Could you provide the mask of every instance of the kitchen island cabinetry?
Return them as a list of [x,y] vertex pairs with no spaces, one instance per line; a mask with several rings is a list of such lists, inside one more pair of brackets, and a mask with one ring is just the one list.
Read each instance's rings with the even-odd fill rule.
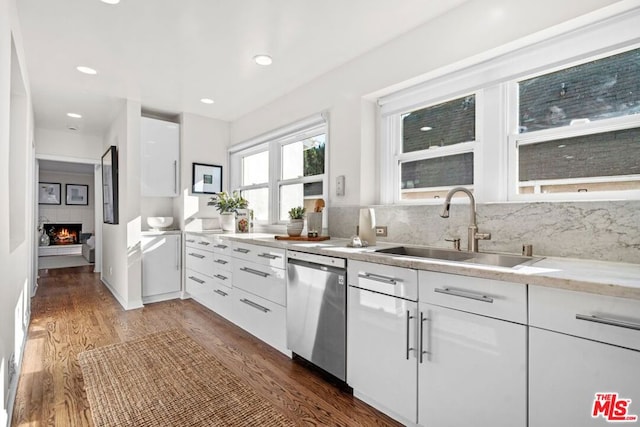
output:
[[141,176],[141,196],[146,197],[177,197],[179,193],[179,160],[180,146],[179,142],[180,124],[147,117],[141,117]]
[[[529,347],[529,427],[539,427],[552,425],[601,426],[611,421],[623,422],[626,417],[640,416],[640,385],[637,372],[640,365],[640,301],[547,288],[529,286],[530,316]],[[631,399],[631,405],[622,402],[626,399]]]
[[142,295],[143,303],[148,303],[177,298],[180,296],[181,284],[181,236],[179,232],[142,235],[141,239],[142,253]]
[[438,426],[487,425],[498,427],[527,426],[527,370],[526,357],[527,339],[526,314],[526,285],[453,275],[421,271],[419,275],[420,289],[420,335],[419,380],[418,384],[419,396],[418,412],[419,424],[425,426]]

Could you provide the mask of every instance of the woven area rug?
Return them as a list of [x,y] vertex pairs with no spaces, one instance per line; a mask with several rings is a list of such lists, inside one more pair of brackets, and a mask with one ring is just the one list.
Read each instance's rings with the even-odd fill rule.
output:
[[114,427],[129,426],[143,427],[150,426],[288,426],[295,425],[269,402],[257,394],[202,347],[180,330],[174,329],[149,335],[133,341],[108,346],[81,353],[78,357],[84,378],[85,385],[94,423],[97,427],[106,426]]

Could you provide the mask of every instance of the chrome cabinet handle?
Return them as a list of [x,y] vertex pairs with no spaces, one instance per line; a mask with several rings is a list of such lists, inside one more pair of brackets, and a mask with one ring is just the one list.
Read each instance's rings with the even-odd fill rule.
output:
[[420,337],[419,344],[419,364],[423,363],[423,355],[428,353],[424,349],[424,323],[428,319],[424,317],[424,313],[420,311],[420,324],[419,339]]
[[402,281],[401,280],[385,276],[375,274],[371,273],[359,273],[357,277],[367,279],[380,282],[387,284],[396,285],[398,281]]
[[225,280],[229,279],[225,276],[217,274],[217,275],[214,276],[214,277],[219,279],[221,280]]
[[195,240],[193,239],[186,239],[186,242],[191,243],[195,242]]
[[640,324],[614,319],[605,318],[593,315],[588,315],[576,314],[576,319],[586,321],[603,324],[611,326],[620,327],[635,330],[640,330]]
[[181,248],[180,240],[178,237],[176,240],[176,270],[180,270],[180,260]]
[[207,246],[211,243],[209,242],[203,241],[199,241],[198,244],[202,245]]
[[178,178],[178,174],[177,169],[178,169],[177,165],[177,161],[174,161],[174,193],[177,193],[178,191],[177,186],[179,185],[177,184]]
[[240,299],[240,301],[254,308],[264,312],[265,313],[267,313],[271,310],[267,308],[252,301],[242,298],[244,299]]
[[201,259],[205,258],[205,256],[200,254],[190,253],[189,254],[189,255],[197,258]]
[[221,259],[217,259],[215,260],[214,261],[214,262],[220,264],[224,265],[228,263],[229,262]]
[[448,288],[436,288],[433,290],[437,293],[440,293],[454,296],[466,298],[488,303],[493,303],[493,298],[487,296],[465,291],[452,289]]
[[237,248],[233,250],[236,252],[237,252],[241,253],[246,254],[250,252],[250,250],[243,248]]
[[213,247],[221,249],[225,249],[229,246],[222,244],[217,244]]
[[193,276],[189,276],[188,278],[200,284],[204,284],[206,282]]
[[406,360],[409,360],[409,352],[415,350],[415,349],[410,347],[410,320],[414,318],[415,317],[410,315],[410,310],[407,310],[406,313]]
[[214,290],[214,292],[224,297],[228,296],[228,293],[225,292],[219,289],[215,289],[217,290]]
[[275,259],[280,258],[280,256],[278,256],[266,253],[262,253],[257,255],[259,257],[267,258],[272,260]]
[[243,267],[239,269],[241,270],[241,271],[249,273],[260,276],[265,278],[269,276],[271,274],[245,267]]

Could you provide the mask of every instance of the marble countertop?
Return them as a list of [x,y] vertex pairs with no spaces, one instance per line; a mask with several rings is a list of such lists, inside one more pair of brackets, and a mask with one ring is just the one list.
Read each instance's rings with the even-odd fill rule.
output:
[[401,267],[521,283],[537,286],[543,286],[640,300],[640,264],[620,263],[591,260],[551,257],[546,257],[530,265],[517,266],[512,268],[480,265],[457,262],[375,253],[377,249],[403,245],[399,243],[380,243],[376,246],[364,248],[347,248],[348,239],[333,239],[317,242],[308,242],[275,240],[273,235],[260,233],[240,234],[229,233],[222,235],[232,241],[242,241],[259,245],[356,260]]

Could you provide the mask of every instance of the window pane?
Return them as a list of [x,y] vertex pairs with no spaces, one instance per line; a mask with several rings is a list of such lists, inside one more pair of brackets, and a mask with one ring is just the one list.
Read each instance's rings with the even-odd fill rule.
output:
[[282,179],[293,179],[305,176],[319,175],[324,174],[324,158],[326,137],[325,133],[300,141],[282,146]]
[[601,119],[640,113],[640,49],[630,51],[519,82],[520,105],[519,109],[520,121],[520,133],[563,126]]
[[268,151],[265,151],[242,157],[242,185],[250,185],[264,183],[268,182],[269,170],[269,158]]
[[411,112],[402,117],[402,152],[405,153],[461,143],[475,141],[475,94],[466,97]]
[[257,189],[243,190],[241,193],[243,197],[247,199],[249,203],[248,208],[253,210],[254,214],[254,219],[257,221],[268,221],[269,199],[269,188],[259,188]]
[[[461,154],[408,162],[405,162],[400,165],[401,173],[401,199],[410,199],[431,198],[435,196],[439,196],[442,191],[445,195],[447,190],[443,190],[437,187],[451,187],[461,185],[469,185],[473,184],[473,161],[474,157],[473,153],[465,153]],[[438,189],[435,193],[431,190]]]
[[289,221],[288,212],[291,208],[299,206],[304,206],[308,212],[312,212],[315,206],[315,201],[323,197],[323,182],[314,182],[312,183],[298,184],[282,185],[280,188],[280,211],[279,216],[281,221]]
[[[619,177],[629,175],[640,175],[640,128],[616,131],[563,139],[521,146],[519,150],[519,171],[520,193],[545,192],[566,192],[616,190],[640,188],[639,181],[620,179],[609,181],[601,177]],[[564,180],[566,181],[549,183],[550,180]]]

